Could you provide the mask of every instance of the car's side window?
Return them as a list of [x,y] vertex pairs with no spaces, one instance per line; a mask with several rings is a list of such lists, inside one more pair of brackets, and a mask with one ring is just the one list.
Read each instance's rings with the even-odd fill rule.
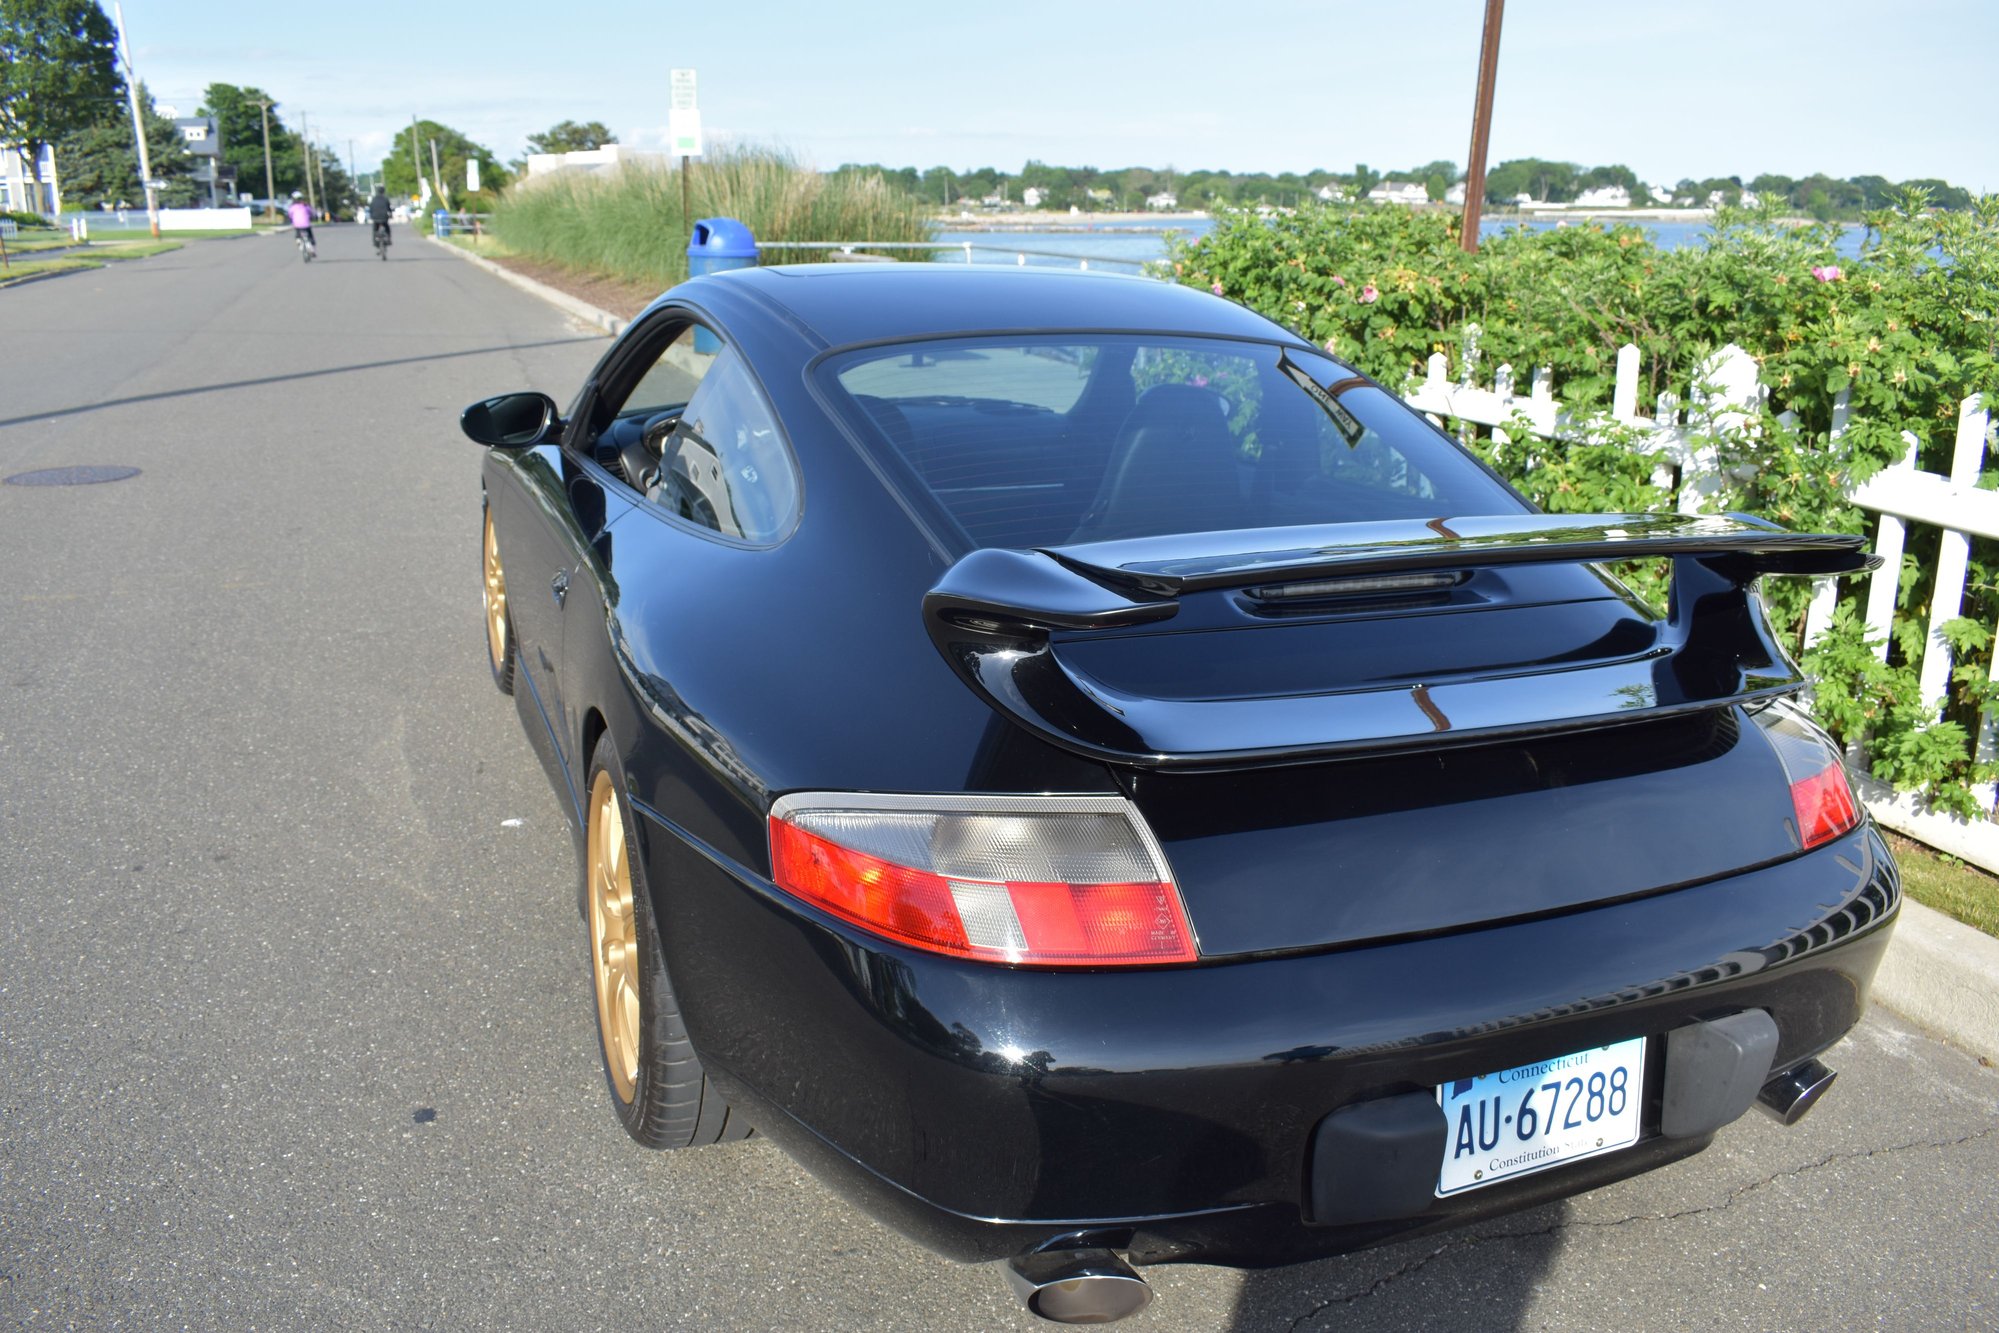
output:
[[734,538],[754,542],[774,541],[789,528],[798,505],[798,478],[772,412],[754,382],[739,351],[722,346],[662,441],[659,462],[646,487],[646,497],[684,520]]
[[687,403],[716,360],[719,346],[712,335],[689,324],[668,344],[636,383],[620,411],[620,416],[654,412]]

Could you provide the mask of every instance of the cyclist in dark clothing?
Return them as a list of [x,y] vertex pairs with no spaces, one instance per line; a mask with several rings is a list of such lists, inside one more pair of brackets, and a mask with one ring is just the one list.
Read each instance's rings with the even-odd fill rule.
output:
[[367,206],[367,212],[375,234],[379,236],[384,247],[390,243],[390,221],[392,208],[384,187],[378,184]]

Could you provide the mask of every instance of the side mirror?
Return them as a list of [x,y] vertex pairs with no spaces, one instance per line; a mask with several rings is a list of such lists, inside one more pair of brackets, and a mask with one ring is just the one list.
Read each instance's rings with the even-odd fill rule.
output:
[[461,414],[460,424],[465,435],[482,446],[510,448],[536,445],[548,438],[560,424],[557,405],[549,396],[538,392],[516,392],[469,405]]

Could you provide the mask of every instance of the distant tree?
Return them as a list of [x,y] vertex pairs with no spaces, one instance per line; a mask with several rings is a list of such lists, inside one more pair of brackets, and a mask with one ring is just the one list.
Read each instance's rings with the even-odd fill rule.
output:
[[[430,180],[433,191],[442,189],[451,207],[484,211],[513,177],[490,149],[474,142],[457,130],[437,122],[425,120],[399,132],[382,164],[383,185],[392,196],[409,196],[419,194],[418,178],[429,180],[433,173],[432,140],[443,180]],[[474,158],[480,162],[481,190],[473,195],[465,190],[467,160]]]
[[1375,172],[1364,163],[1358,163],[1354,170],[1352,181],[1352,189],[1355,199],[1364,199],[1367,195],[1382,179],[1379,173]]
[[920,192],[926,200],[934,199],[941,205],[948,205],[964,196],[955,173],[947,166],[939,165],[924,171],[920,178]]
[[90,127],[113,106],[124,85],[117,71],[113,27],[95,0],[0,0],[0,142],[23,147],[39,194],[43,150],[67,134]]
[[526,142],[529,153],[551,154],[593,150],[615,141],[615,136],[602,122],[592,121],[579,124],[572,120],[563,120],[540,133],[527,136]]
[[[143,184],[128,111],[113,105],[92,124],[65,134],[56,144],[65,201],[77,208],[94,209],[103,204],[136,203],[143,198]],[[140,97],[150,167],[154,178],[166,182],[157,199],[163,207],[185,207],[197,202],[197,188],[190,176],[195,164],[173,122],[155,112],[151,98],[141,86]]]
[[1968,191],[1940,179],[1922,178],[1902,182],[1899,188],[1903,191],[1920,191],[1927,194],[1930,207],[1949,210],[1961,210],[1970,208],[1972,197]]
[[1486,197],[1497,202],[1509,202],[1523,194],[1536,201],[1560,202],[1573,199],[1581,190],[1580,169],[1573,163],[1528,158],[1506,161],[1488,171],[1486,181]]
[[977,202],[997,193],[1001,184],[1006,178],[992,167],[983,167],[968,172],[959,177],[959,187],[961,196]]
[[257,87],[213,83],[204,91],[199,113],[215,118],[222,141],[222,162],[235,169],[238,190],[262,198],[266,184],[263,128],[266,120],[263,104],[269,103],[268,115],[272,185],[277,199],[305,188],[305,152],[301,137],[283,123],[278,103]]
[[1642,188],[1642,184],[1635,172],[1620,163],[1604,166],[1597,166],[1579,174],[1576,182],[1578,191],[1612,186],[1621,187],[1635,196]]
[[1861,207],[1868,209],[1878,209],[1886,207],[1892,202],[1895,186],[1885,178],[1877,175],[1851,177],[1847,183],[1861,192]]

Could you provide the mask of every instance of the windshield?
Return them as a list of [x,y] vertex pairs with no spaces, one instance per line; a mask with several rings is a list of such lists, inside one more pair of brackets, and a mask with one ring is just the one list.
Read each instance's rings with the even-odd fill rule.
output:
[[891,467],[955,523],[969,547],[1037,547],[1179,533],[1456,515],[1527,513],[1526,503],[1384,391],[1326,357],[1298,349],[1216,340],[1093,335],[904,343],[836,356],[821,370],[866,424],[873,445],[901,465]]

